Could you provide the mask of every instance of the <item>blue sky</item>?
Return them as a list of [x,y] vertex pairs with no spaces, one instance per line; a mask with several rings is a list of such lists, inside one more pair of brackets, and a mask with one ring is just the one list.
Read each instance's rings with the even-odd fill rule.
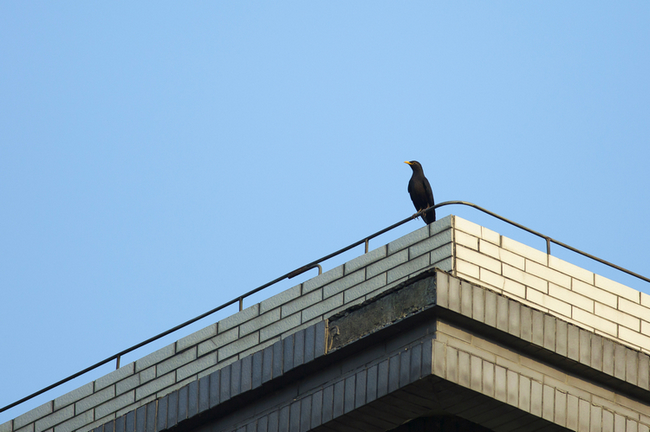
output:
[[[243,2],[0,2],[0,308],[0,407],[5,405],[414,213],[406,188],[412,171],[403,161],[420,160],[433,187],[436,201],[469,200],[564,242],[648,276],[650,117],[650,2],[506,2],[342,2]],[[453,213],[541,249],[544,243],[469,209],[445,206],[438,216]],[[1,415],[1,423],[113,370],[107,367]],[[558,256],[648,293],[650,286],[558,250]],[[235,311],[231,309],[123,359],[127,363]],[[370,243],[376,247],[422,226],[418,219]],[[246,304],[258,301],[315,275],[311,273],[279,284]],[[360,248],[324,264],[325,271],[363,252]]]

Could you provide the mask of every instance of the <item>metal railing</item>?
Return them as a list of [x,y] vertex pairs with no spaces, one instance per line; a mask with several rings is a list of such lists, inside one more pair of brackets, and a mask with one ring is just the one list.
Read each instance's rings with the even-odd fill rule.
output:
[[[314,268],[319,268],[319,274],[323,273],[321,263],[363,244],[367,254],[370,240],[398,227],[416,218],[426,211],[425,209],[392,225],[334,252],[283,275],[234,299],[198,316],[109,357],[59,381],[27,396],[0,409],[0,413],[12,408],[61,385],[114,360],[116,361],[116,369],[120,368],[120,360],[122,356],[179,330],[221,310],[236,303],[239,303],[239,311],[243,310],[244,299],[263,290],[268,287],[285,279],[290,279]],[[587,253],[547,236],[470,202],[462,201],[447,201],[434,206],[435,209],[450,205],[462,205],[471,207],[541,238],[545,240],[547,253],[551,254],[551,242],[562,247],[649,283],[650,279],[629,270]]]

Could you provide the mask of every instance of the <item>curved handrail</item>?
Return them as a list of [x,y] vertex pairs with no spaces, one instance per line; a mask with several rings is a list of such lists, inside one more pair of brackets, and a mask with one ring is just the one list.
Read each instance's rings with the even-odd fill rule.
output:
[[[12,408],[61,385],[114,360],[118,368],[122,356],[183,328],[238,302],[239,310],[243,310],[243,300],[248,297],[268,287],[285,279],[290,279],[313,268],[319,268],[319,275],[322,270],[320,264],[355,247],[365,244],[365,251],[368,252],[368,241],[404,224],[422,215],[428,208],[389,226],[345,247],[287,273],[236,298],[198,316],[120,352],[59,381],[27,396],[0,409],[0,413]],[[450,205],[462,205],[471,207],[541,238],[545,239],[547,247],[547,254],[550,254],[550,244],[554,243],[562,247],[650,283],[650,278],[641,275],[587,253],[552,238],[470,202],[464,201],[446,201],[434,206],[435,209]]]

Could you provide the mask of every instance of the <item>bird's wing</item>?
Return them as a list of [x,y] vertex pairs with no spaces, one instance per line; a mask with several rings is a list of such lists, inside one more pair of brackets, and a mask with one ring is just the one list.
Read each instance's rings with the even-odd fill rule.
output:
[[426,196],[427,202],[426,208],[427,207],[434,205],[434,201],[432,189],[428,180],[425,176],[423,179],[423,184]]

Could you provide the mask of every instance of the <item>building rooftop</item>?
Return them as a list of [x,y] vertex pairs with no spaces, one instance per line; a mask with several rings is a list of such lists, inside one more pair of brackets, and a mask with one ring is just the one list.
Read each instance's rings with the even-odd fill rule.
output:
[[488,430],[650,430],[650,296],[461,218],[451,215],[358,257],[224,319],[1,425],[0,432],[132,431],[187,430],[269,431],[274,430],[430,430],[433,425],[481,431]]

